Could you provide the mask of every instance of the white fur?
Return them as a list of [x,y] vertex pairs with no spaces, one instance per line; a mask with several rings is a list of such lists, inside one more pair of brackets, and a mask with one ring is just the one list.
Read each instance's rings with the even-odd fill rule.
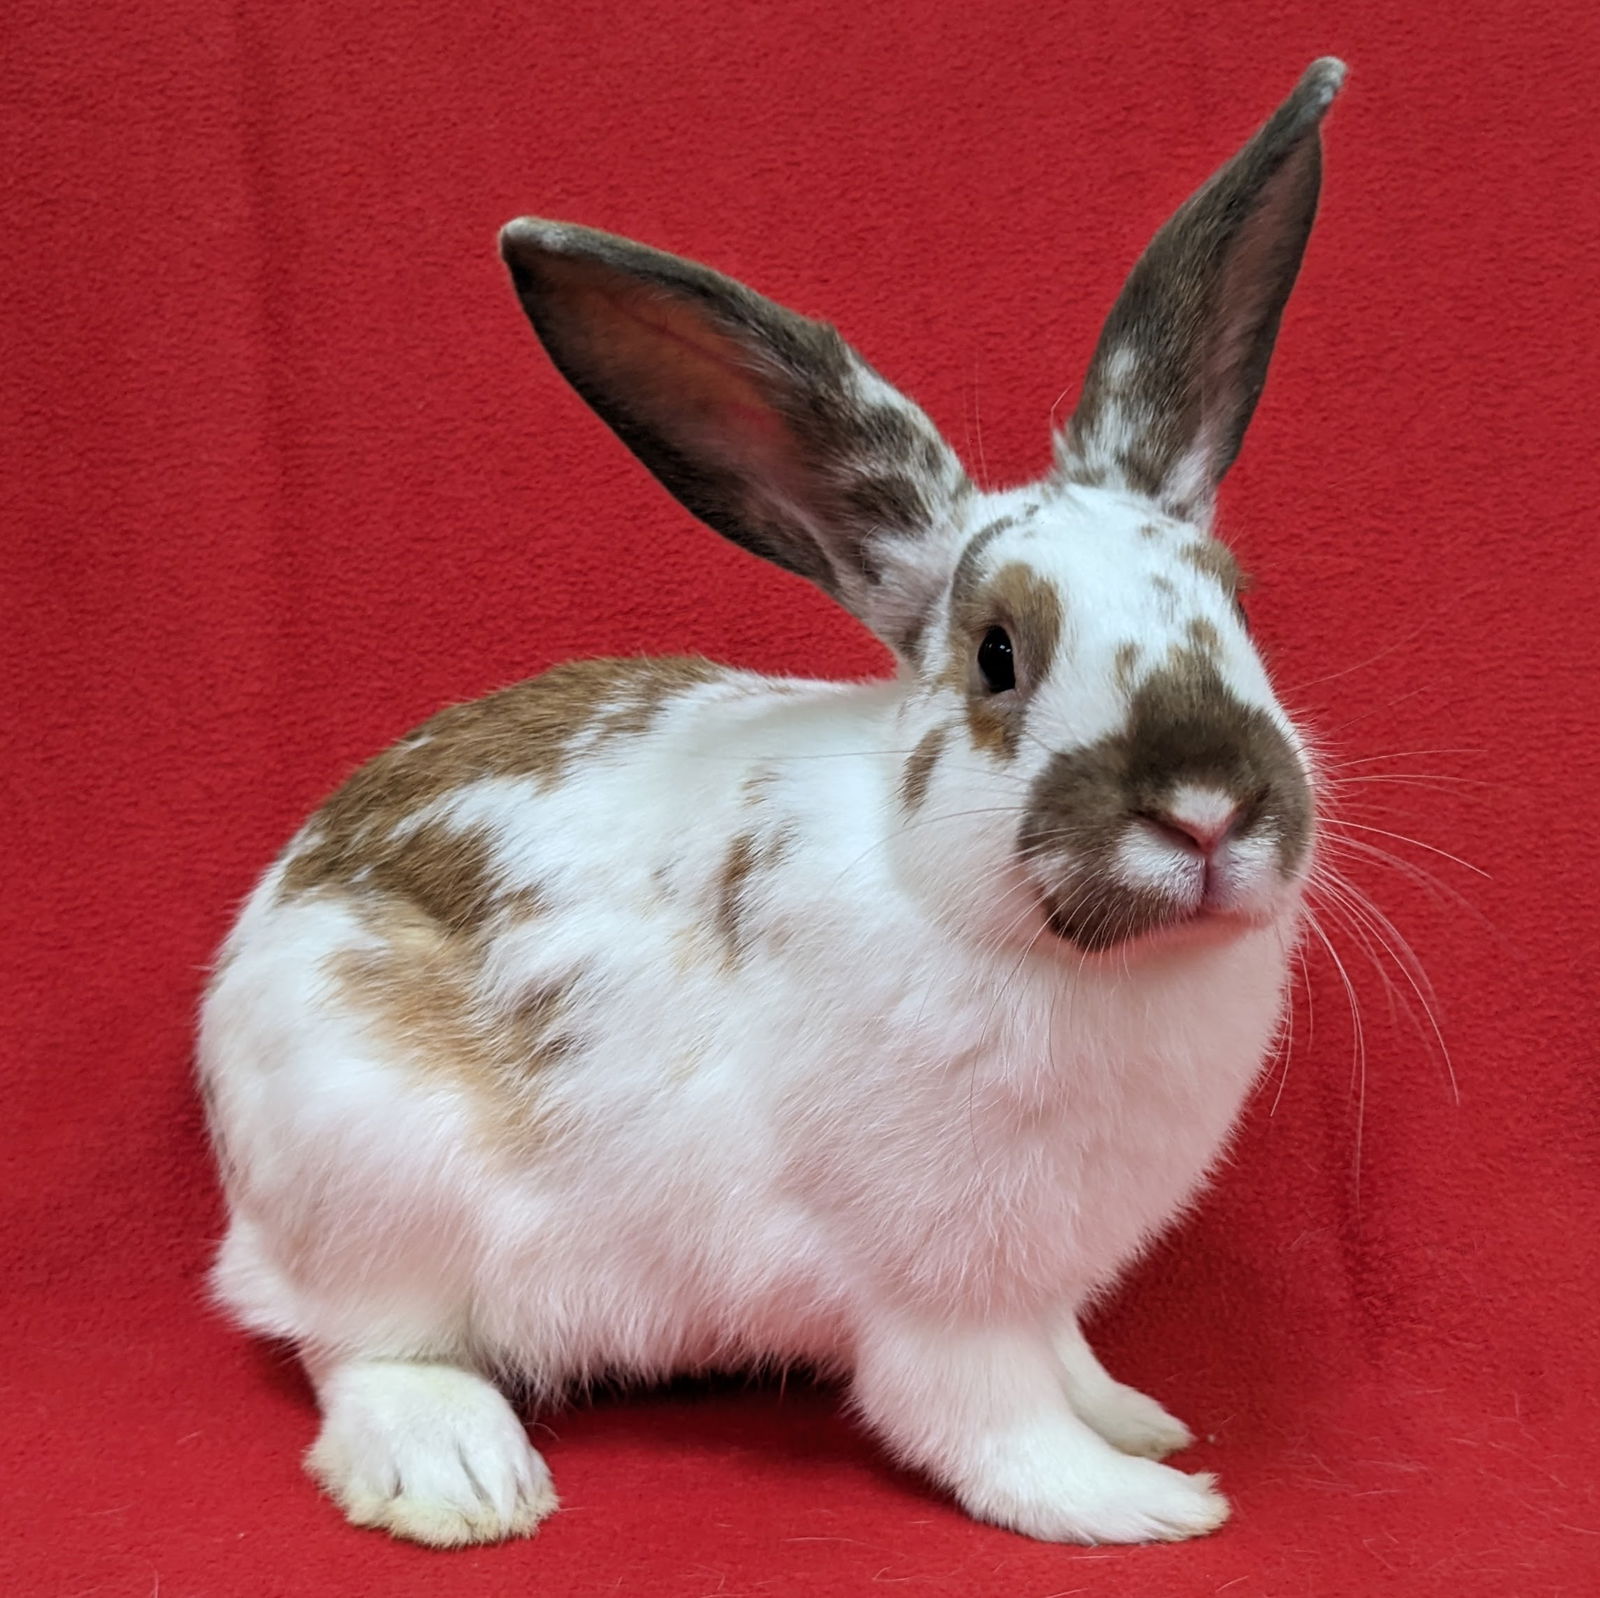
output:
[[1174,788],[1164,808],[1172,820],[1182,825],[1208,831],[1222,829],[1234,816],[1238,808],[1236,800],[1221,790],[1185,783]]
[[1131,887],[1163,890],[1187,901],[1197,901],[1202,890],[1205,867],[1196,856],[1148,827],[1131,827],[1125,831],[1117,847],[1116,866],[1121,880]]

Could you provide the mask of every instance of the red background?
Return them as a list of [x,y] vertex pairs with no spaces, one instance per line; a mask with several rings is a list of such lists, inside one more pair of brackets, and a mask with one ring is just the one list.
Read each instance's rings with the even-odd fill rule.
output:
[[[115,7],[9,0],[0,33],[4,608],[5,1322],[0,1439],[6,1593],[144,1598],[244,1594],[1139,1594],[1588,1594],[1600,1589],[1596,1406],[1595,755],[1595,35],[1589,6],[1183,3],[1121,8],[1001,0],[867,4],[149,3]],[[242,893],[302,816],[350,767],[432,710],[581,653],[685,649],[767,668],[841,675],[880,670],[879,651],[820,597],[693,527],[543,362],[493,253],[496,226],[523,210],[585,221],[700,257],[833,321],[926,406],[985,481],[1038,473],[1122,274],[1156,225],[1326,50],[1354,68],[1329,124],[1325,206],[1256,425],[1225,496],[1225,527],[1260,583],[1253,615],[1286,692],[1366,775],[1449,778],[1352,786],[1349,815],[1463,856],[1493,880],[1370,832],[1449,891],[1369,860],[1352,868],[1422,953],[1459,1084],[1341,933],[1367,1021],[1364,1094],[1339,976],[1313,951],[1288,1065],[1269,1082],[1205,1207],[1143,1268],[1101,1325],[1107,1359],[1213,1437],[1192,1458],[1222,1471],[1237,1518],[1208,1542],[1158,1549],[1059,1550],[976,1525],[882,1462],[824,1392],[729,1385],[576,1406],[539,1433],[569,1507],[532,1542],[441,1557],[346,1528],[297,1471],[315,1417],[291,1363],[228,1332],[197,1301],[220,1215],[188,1077],[192,1012],[203,969]]]

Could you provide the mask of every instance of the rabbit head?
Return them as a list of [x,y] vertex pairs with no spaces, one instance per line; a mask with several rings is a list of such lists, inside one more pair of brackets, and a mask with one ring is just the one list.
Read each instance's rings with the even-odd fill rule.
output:
[[1234,559],[1210,534],[1214,497],[1253,411],[1316,208],[1320,174],[1319,123],[1343,80],[1339,62],[1318,61],[1255,137],[1168,220],[1134,268],[1108,319],[1050,476],[1026,489],[980,491],[926,415],[863,362],[836,333],[700,266],[588,228],[524,218],[506,226],[501,247],[527,314],[559,370],[687,509],[738,544],[818,584],[883,639],[901,660],[904,693],[894,792],[904,864],[952,916],[1033,938],[1047,929],[1081,953],[1269,922],[1294,913],[1315,834],[1310,761],[1247,634]]

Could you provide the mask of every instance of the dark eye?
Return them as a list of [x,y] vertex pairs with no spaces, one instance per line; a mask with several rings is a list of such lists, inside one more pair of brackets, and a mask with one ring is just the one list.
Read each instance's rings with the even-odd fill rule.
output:
[[977,661],[987,687],[991,693],[1000,693],[1015,687],[1015,675],[1013,649],[1010,637],[1004,629],[997,626],[989,629],[984,636],[979,647]]

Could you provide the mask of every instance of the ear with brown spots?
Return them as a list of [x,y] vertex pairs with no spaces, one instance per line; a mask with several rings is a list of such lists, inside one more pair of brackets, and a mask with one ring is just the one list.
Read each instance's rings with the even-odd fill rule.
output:
[[707,268],[598,231],[524,217],[502,230],[501,249],[525,309],[556,366],[633,452],[688,510],[738,544],[818,584],[897,648],[907,651],[949,574],[944,554],[953,540],[953,506],[969,486],[960,465],[927,417],[868,368],[831,327],[794,314]]
[[1235,457],[1263,386],[1281,315],[1299,269],[1317,205],[1320,183],[1320,122],[1341,86],[1346,68],[1326,57],[1310,66],[1293,92],[1242,151],[1210,179],[1165,225],[1134,268],[1103,330],[1076,412],[1057,445],[1059,477],[1072,483],[1115,484],[1155,499],[1177,514],[1202,521],[1208,514],[1216,487]]

